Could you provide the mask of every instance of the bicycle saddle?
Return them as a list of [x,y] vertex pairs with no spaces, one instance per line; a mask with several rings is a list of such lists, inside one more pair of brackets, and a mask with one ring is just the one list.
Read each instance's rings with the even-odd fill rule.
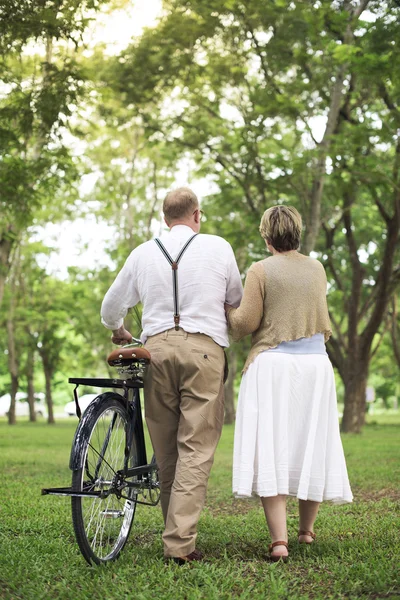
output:
[[145,348],[137,347],[129,347],[125,348],[118,348],[112,351],[107,358],[107,361],[110,366],[114,366],[127,365],[135,363],[139,361],[146,361],[150,362],[151,357],[149,352]]

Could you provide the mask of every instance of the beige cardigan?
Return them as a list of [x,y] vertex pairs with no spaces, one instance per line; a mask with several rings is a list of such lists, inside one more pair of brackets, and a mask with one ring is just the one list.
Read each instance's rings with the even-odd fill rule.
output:
[[321,263],[314,259],[293,251],[287,254],[276,254],[252,265],[247,274],[242,301],[239,308],[230,308],[227,312],[228,322],[235,342],[252,332],[252,346],[244,367],[244,372],[260,352],[275,347],[284,341],[290,341],[305,337],[310,337],[317,333],[323,333],[326,341],[332,334],[326,299],[326,277],[324,268]]

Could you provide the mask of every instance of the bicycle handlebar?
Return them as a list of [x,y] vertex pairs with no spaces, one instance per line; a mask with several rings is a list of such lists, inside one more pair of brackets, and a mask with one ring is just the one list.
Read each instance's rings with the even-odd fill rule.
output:
[[126,347],[133,346],[138,344],[142,345],[142,344],[141,340],[132,336],[131,341],[128,343],[123,345],[122,347]]

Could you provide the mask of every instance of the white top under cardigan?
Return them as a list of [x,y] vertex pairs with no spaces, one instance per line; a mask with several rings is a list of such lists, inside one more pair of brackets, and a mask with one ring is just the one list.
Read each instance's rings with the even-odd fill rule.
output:
[[324,339],[324,334],[318,333],[308,338],[303,337],[296,340],[282,342],[276,347],[267,350],[264,352],[271,352],[293,354],[320,354],[327,355]]

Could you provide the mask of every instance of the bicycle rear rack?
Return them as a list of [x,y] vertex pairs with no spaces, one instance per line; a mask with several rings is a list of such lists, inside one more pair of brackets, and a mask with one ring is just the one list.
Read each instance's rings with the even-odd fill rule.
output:
[[68,382],[75,385],[73,393],[76,409],[76,415],[80,421],[82,413],[79,404],[79,400],[77,390],[80,384],[90,386],[104,388],[113,388],[126,389],[143,388],[143,380],[139,378],[133,379],[128,378],[126,379],[119,379],[81,378],[69,378]]
[[77,492],[73,491],[71,487],[67,488],[60,487],[58,488],[45,488],[41,490],[41,495],[56,495],[61,496],[82,497],[86,497],[101,498],[101,492],[91,491],[93,492]]

